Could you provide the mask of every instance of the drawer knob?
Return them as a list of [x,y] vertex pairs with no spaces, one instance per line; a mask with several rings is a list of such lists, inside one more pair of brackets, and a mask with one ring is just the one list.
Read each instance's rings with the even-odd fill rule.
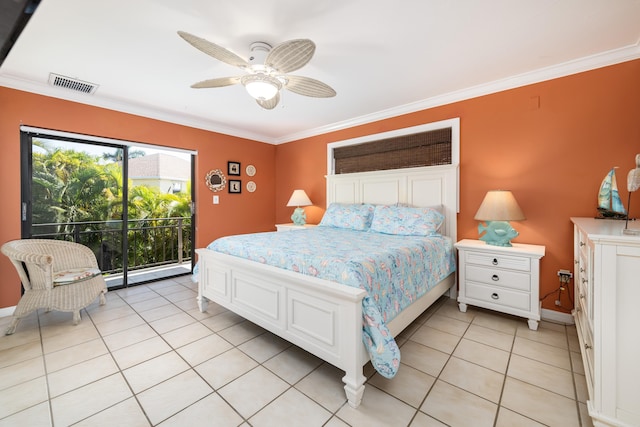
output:
[[585,295],[581,293],[579,296],[580,299],[584,299],[585,297]]
[[579,244],[581,247],[586,245],[585,244],[584,242],[580,242]]
[[493,281],[499,281],[499,276],[497,274],[493,274],[495,275],[491,275],[493,276],[491,277]]
[[582,282],[583,284],[588,282],[588,279],[584,278],[583,277]]
[[495,258],[492,260],[492,264],[494,265],[498,265],[498,261],[497,258]]
[[497,300],[499,299],[499,295],[497,293],[493,293],[491,296],[492,299]]
[[592,348],[592,346],[588,344],[585,343],[584,346],[585,349],[587,350]]
[[579,307],[577,307],[576,309],[576,313],[577,311],[578,313],[582,311],[583,310]]

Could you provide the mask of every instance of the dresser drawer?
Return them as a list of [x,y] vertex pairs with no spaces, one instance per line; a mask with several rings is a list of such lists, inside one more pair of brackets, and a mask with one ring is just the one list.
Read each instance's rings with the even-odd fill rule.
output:
[[466,263],[471,264],[475,264],[483,266],[496,267],[511,269],[529,272],[531,269],[531,261],[529,257],[523,257],[494,254],[490,254],[479,252],[469,251],[466,255]]
[[466,280],[483,283],[492,286],[497,286],[525,291],[529,291],[531,287],[530,283],[531,278],[529,273],[522,273],[518,272],[501,270],[496,268],[483,267],[475,265],[471,265],[467,264],[465,270],[466,276]]
[[509,307],[520,310],[529,311],[530,309],[530,293],[520,292],[473,282],[466,282],[465,287],[465,297],[471,299],[503,306]]

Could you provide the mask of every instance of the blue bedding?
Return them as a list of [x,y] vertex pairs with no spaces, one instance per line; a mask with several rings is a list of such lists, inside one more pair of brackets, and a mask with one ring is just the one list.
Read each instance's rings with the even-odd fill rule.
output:
[[210,244],[208,249],[366,290],[368,294],[363,300],[363,341],[370,355],[373,365],[380,374],[388,378],[395,376],[400,362],[400,351],[386,324],[404,309],[455,270],[455,261],[453,243],[450,238],[443,236],[423,236],[389,235],[375,232],[320,226],[312,228],[287,232],[271,232],[223,237]]

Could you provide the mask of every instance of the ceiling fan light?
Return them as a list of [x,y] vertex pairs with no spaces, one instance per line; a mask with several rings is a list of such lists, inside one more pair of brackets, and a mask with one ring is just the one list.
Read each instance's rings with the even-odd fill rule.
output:
[[241,81],[250,95],[257,100],[261,100],[264,101],[272,99],[278,93],[282,86],[282,84],[276,78],[262,74],[252,74],[243,76]]

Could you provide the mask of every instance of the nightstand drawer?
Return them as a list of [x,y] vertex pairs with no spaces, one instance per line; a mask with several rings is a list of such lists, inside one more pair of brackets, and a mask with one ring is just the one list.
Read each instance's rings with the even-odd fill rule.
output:
[[466,255],[466,263],[505,268],[529,272],[531,269],[530,257],[521,257],[496,254],[491,254],[469,251]]
[[529,273],[523,273],[511,271],[507,271],[494,268],[490,268],[467,264],[465,270],[466,276],[466,280],[483,283],[493,286],[498,286],[506,288],[529,291],[531,287],[530,283],[531,277]]
[[484,285],[479,283],[467,282],[466,284],[465,297],[476,300],[513,308],[520,310],[530,310],[530,294],[522,292],[508,290],[500,288]]

